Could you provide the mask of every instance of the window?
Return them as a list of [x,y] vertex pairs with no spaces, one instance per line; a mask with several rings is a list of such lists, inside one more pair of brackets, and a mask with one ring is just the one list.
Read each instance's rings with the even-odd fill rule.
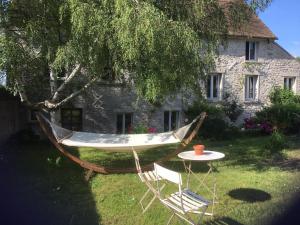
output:
[[179,126],[179,115],[180,115],[179,111],[165,111],[164,114],[164,131],[169,131],[177,129]]
[[256,42],[252,42],[248,41],[246,43],[246,59],[247,61],[252,60],[256,60],[256,44],[257,46]]
[[71,109],[63,108],[65,109],[61,109],[61,119],[62,127],[66,128],[71,130],[78,131],[82,130],[82,109]]
[[295,83],[296,78],[294,77],[285,77],[284,80],[284,88],[292,91],[295,91],[295,85],[296,81]]
[[116,121],[117,119],[116,126],[116,133],[119,134],[123,134],[130,133],[132,128],[133,114],[131,113],[118,113],[117,116]]
[[245,99],[246,101],[250,101],[257,100],[258,98],[258,76],[256,75],[254,76],[246,76],[245,83]]
[[222,75],[220,74],[216,74],[212,75],[209,75],[207,81],[207,99],[212,100],[220,100],[221,96],[221,79]]

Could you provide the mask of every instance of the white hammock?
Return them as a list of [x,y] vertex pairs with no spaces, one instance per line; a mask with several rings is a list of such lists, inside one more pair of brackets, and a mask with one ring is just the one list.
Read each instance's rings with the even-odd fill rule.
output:
[[90,147],[109,151],[120,152],[125,152],[134,150],[139,151],[170,144],[177,144],[181,142],[187,134],[193,124],[197,121],[199,117],[198,117],[189,124],[174,131],[167,132],[161,133],[137,134],[104,134],[84,132],[79,132],[68,130],[54,124],[44,117],[45,121],[50,125],[53,134],[57,141],[58,142],[66,146],[81,147]]

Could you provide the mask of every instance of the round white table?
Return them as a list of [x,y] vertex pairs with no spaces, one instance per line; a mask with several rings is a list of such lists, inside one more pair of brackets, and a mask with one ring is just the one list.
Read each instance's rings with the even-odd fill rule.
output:
[[[213,197],[212,204],[212,208],[211,213],[204,213],[207,215],[213,216],[214,205],[216,202],[217,197],[216,192],[216,178],[214,177],[213,191],[211,188],[209,188],[205,181],[210,173],[211,175],[213,171],[213,167],[212,162],[216,160],[219,160],[225,157],[225,154],[219,152],[207,150],[204,150],[202,155],[196,155],[194,151],[185,151],[178,154],[178,157],[182,159],[186,171],[188,175],[187,180],[187,188],[189,188],[190,175],[193,174],[194,176],[200,183],[199,187],[204,187],[211,193]],[[207,162],[209,169],[207,173],[201,179],[193,172],[191,168],[192,162],[196,162],[194,161],[201,162]]]
[[204,150],[203,154],[199,155],[196,155],[194,151],[185,151],[178,154],[178,157],[184,160],[189,161],[211,161],[221,159],[225,157],[225,154],[224,154],[220,152],[205,150]]

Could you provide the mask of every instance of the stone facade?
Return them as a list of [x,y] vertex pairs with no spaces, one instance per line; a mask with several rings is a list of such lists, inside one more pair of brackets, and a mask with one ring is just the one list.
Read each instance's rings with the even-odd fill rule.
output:
[[[300,94],[300,63],[294,59],[291,55],[275,42],[264,39],[253,40],[257,43],[256,56],[256,61],[245,61],[245,39],[230,39],[226,48],[220,48],[220,55],[216,61],[216,72],[222,74],[222,85],[221,92],[224,97],[225,92],[229,93],[232,97],[236,98],[239,103],[243,105],[244,111],[243,115],[239,118],[238,123],[240,123],[246,117],[250,117],[257,111],[269,103],[268,95],[275,86],[283,87],[285,77],[295,77],[295,92]],[[251,75],[258,76],[257,93],[257,99],[252,101],[245,100],[245,77]]]
[[[284,82],[284,77],[296,77],[295,91],[300,94],[300,64],[287,52],[275,42],[265,39],[250,40],[257,42],[256,53],[256,61],[245,61],[245,51],[246,39],[238,38],[233,38],[228,41],[227,47],[220,47],[219,57],[216,60],[216,69],[214,73],[221,74],[220,89],[220,96],[216,102],[221,102],[226,93],[243,105],[244,111],[238,120],[237,124],[241,123],[245,117],[250,117],[264,106],[268,104],[268,96],[273,87],[278,86],[283,86]],[[116,133],[117,115],[121,113],[132,113],[132,126],[143,124],[148,127],[154,127],[160,132],[164,130],[164,111],[179,111],[180,114],[178,122],[178,126],[183,125],[186,121],[184,114],[185,105],[183,98],[179,95],[175,98],[168,99],[165,103],[160,106],[154,106],[140,99],[138,99],[133,90],[126,88],[116,88],[110,87],[102,88],[101,87],[92,89],[77,98],[70,106],[72,108],[78,108],[82,109],[82,130],[87,131],[107,133]],[[245,77],[252,75],[257,76],[257,99],[250,101],[245,101]],[[61,121],[58,115],[58,121]]]
[[[95,88],[91,89],[71,103],[70,108],[78,108],[82,109],[82,131],[89,131],[105,133],[116,133],[117,115],[121,113],[132,113],[132,123],[134,127],[141,124],[149,128],[155,128],[158,132],[162,132],[164,129],[164,111],[179,111],[178,126],[182,125],[185,118],[183,113],[184,105],[181,96],[167,99],[161,106],[155,106],[137,98],[136,94],[128,88],[121,88],[107,87],[105,88]],[[59,114],[56,120],[60,122],[61,120]]]

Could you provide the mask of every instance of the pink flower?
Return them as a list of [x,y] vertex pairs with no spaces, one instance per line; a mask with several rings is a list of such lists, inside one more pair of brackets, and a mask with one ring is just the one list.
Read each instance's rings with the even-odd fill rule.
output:
[[157,129],[156,131],[156,128],[151,127],[149,128],[148,129],[148,133],[156,133]]

